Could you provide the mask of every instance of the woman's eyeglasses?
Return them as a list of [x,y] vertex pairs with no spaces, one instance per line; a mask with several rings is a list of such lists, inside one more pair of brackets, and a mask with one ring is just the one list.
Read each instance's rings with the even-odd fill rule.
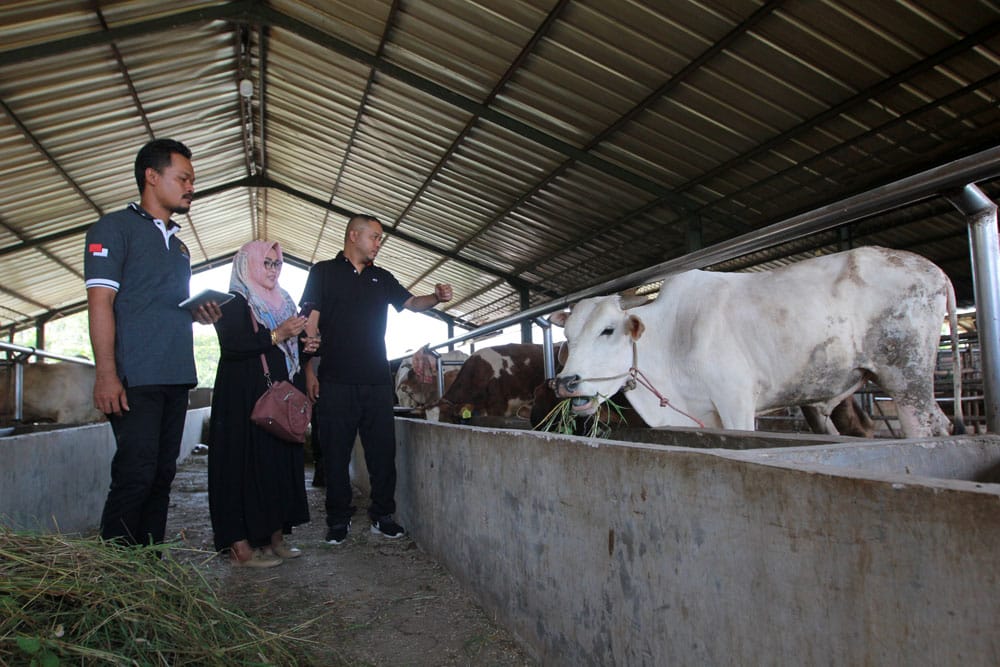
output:
[[273,261],[266,258],[263,263],[265,270],[272,270],[280,271],[282,264],[282,260],[277,260]]

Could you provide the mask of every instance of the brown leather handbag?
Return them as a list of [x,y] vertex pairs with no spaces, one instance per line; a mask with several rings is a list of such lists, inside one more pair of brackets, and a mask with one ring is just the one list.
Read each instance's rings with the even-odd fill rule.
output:
[[[265,354],[261,353],[261,361],[268,388],[256,402],[250,416],[251,422],[275,436],[287,442],[304,444],[306,431],[311,419],[312,405],[306,395],[289,382],[284,380],[272,383]],[[255,332],[259,329],[251,312],[251,318]]]

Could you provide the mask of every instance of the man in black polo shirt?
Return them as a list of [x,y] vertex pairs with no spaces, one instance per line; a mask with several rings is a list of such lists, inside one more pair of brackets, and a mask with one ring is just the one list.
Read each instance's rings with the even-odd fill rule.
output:
[[192,200],[194,177],[190,150],[179,142],[165,139],[151,141],[139,151],[134,165],[141,202],[101,217],[87,232],[84,269],[88,299],[90,334],[96,365],[94,392],[95,407],[108,415],[116,440],[116,452],[112,462],[111,483],[101,519],[101,536],[128,544],[162,543],[164,536],[171,483],[175,473],[188,402],[188,390],[197,384],[193,350],[192,318],[207,325],[222,316],[216,303],[206,304],[191,312],[177,305],[189,297],[190,259],[188,249],[175,234],[180,228],[169,216],[188,212]]
[[311,336],[321,333],[318,376],[313,363],[305,363],[306,388],[317,404],[322,442],[326,483],[327,543],[340,545],[347,537],[353,512],[349,465],[355,438],[359,433],[371,482],[371,502],[368,512],[372,522],[371,532],[390,538],[402,537],[405,530],[394,521],[396,476],[392,380],[384,342],[388,305],[420,313],[452,298],[452,286],[438,283],[433,294],[414,296],[389,272],[373,264],[384,237],[381,223],[371,215],[356,215],[348,221],[343,250],[334,259],[317,263],[310,271],[300,303],[315,305],[305,331]]

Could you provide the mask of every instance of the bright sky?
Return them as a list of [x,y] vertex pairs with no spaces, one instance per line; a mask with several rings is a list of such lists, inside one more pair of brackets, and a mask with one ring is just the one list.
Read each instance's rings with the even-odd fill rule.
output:
[[[448,339],[446,324],[434,317],[408,311],[397,313],[394,308],[389,307],[386,337],[387,353],[389,359],[399,358],[408,354],[425,344],[436,344]],[[224,292],[228,291],[231,268],[231,263],[193,275],[189,289],[192,295],[206,289],[213,289]],[[279,283],[288,292],[297,304],[305,285],[308,271],[286,264],[282,268]],[[501,335],[479,343],[476,349],[512,342],[520,342],[520,326],[507,327]],[[554,327],[554,338],[561,339],[561,329]],[[542,342],[541,333],[534,332],[534,342]],[[457,329],[455,335],[460,335],[465,330]],[[458,348],[467,350],[467,344]]]

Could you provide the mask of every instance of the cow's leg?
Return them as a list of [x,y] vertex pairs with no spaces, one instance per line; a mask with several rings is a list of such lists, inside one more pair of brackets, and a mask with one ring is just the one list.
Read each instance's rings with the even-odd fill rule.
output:
[[735,430],[754,431],[756,425],[755,416],[752,411],[741,414],[732,414],[724,416],[720,414],[720,419],[722,423],[722,429]]
[[799,407],[812,433],[818,434],[839,435],[828,412],[824,411],[819,405],[803,405]]
[[860,406],[853,396],[848,396],[833,404],[827,403],[801,406],[801,410],[812,432],[818,434],[841,435],[870,438],[874,437],[874,422],[871,418]]
[[837,435],[836,430],[833,430],[833,423],[830,419],[830,415],[824,414],[816,405],[801,405],[802,415],[805,419],[810,431],[819,435]]
[[[756,413],[755,406],[749,398],[751,394],[748,390],[743,392],[736,390],[730,395],[713,400],[714,405],[723,429],[754,431],[756,423]],[[704,420],[707,427],[709,425],[708,421]]]
[[878,384],[893,399],[905,438],[917,438],[949,435],[951,431],[951,423],[937,404],[933,395],[933,386],[932,371],[921,373],[913,372],[914,364],[907,368],[891,368],[882,370],[878,375]]
[[864,410],[853,396],[844,399],[836,406],[831,414],[830,418],[835,429],[841,434],[858,437],[873,438],[875,431],[875,425],[873,420]]
[[951,423],[941,410],[932,396],[919,396],[907,395],[897,396],[893,395],[903,432],[907,438],[942,436],[951,435]]

